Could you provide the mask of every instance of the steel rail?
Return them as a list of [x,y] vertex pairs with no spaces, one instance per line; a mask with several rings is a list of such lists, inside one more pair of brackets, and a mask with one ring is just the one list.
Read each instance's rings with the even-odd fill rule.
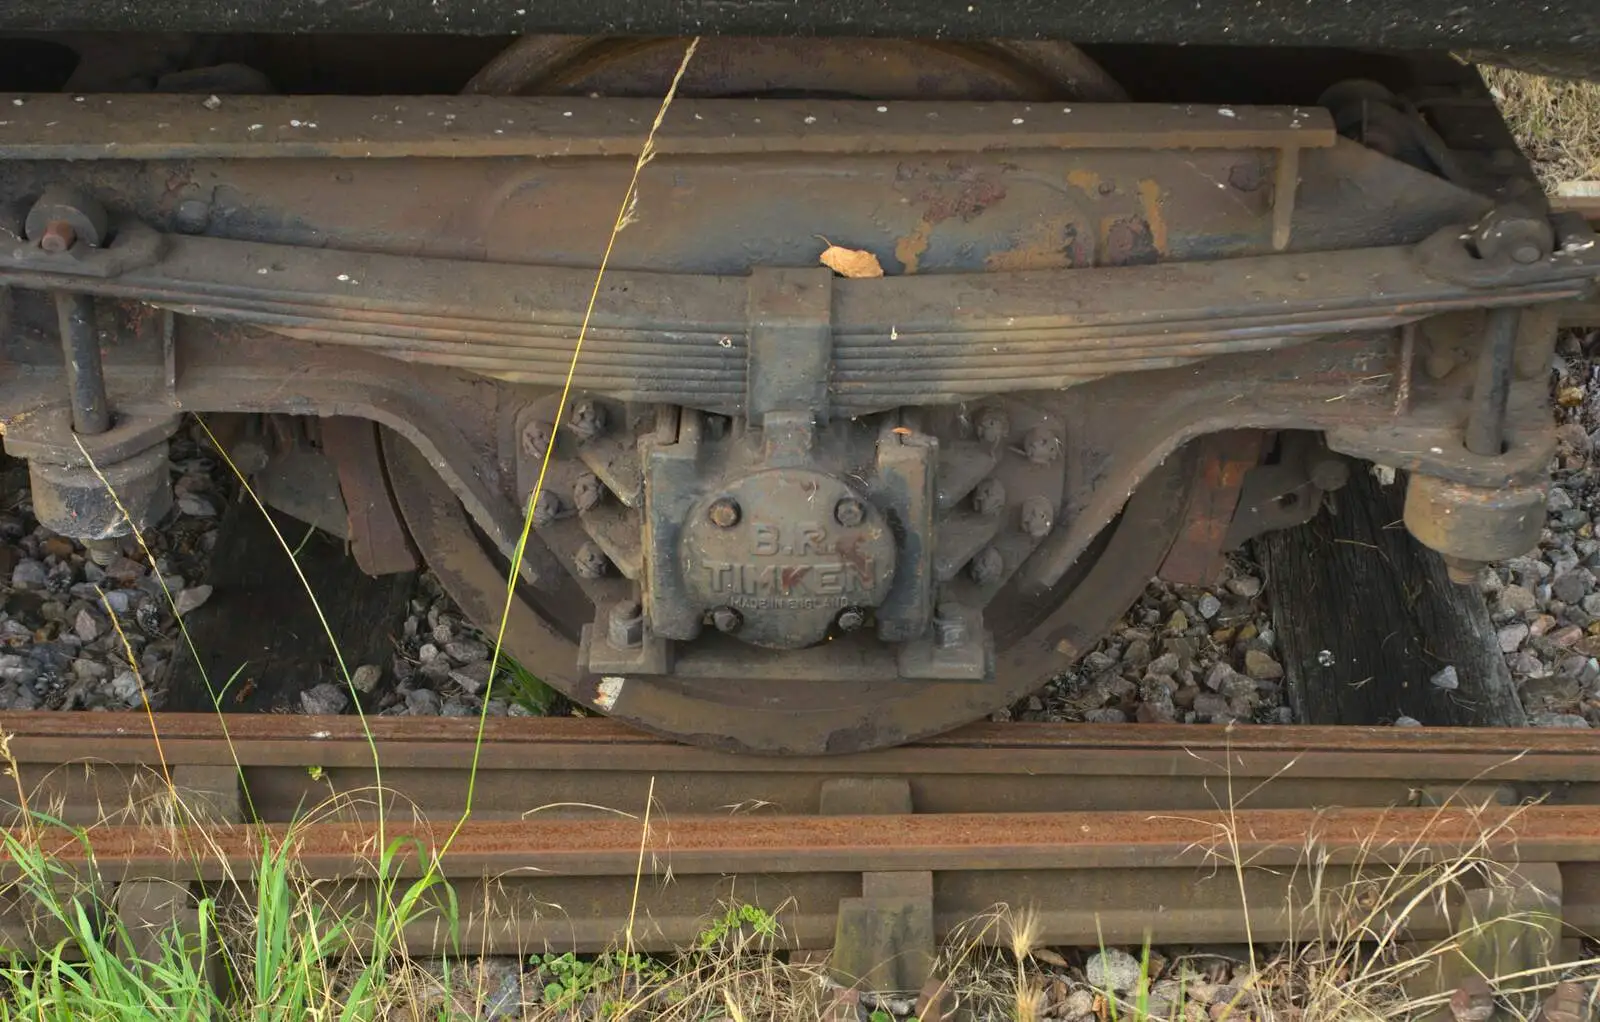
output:
[[[638,947],[664,949],[688,944],[729,898],[759,904],[779,915],[789,947],[830,947],[838,908],[883,874],[927,876],[936,932],[946,935],[1000,904],[1034,907],[1046,942],[1177,941],[1237,940],[1247,911],[1259,941],[1306,934],[1317,914],[1289,907],[1349,892],[1360,877],[1416,870],[1462,855],[1543,868],[1569,929],[1600,932],[1600,735],[1575,731],[981,724],[906,747],[852,756],[775,759],[732,755],[660,741],[601,719],[494,719],[484,725],[475,815],[444,850],[463,804],[476,720],[371,719],[371,744],[354,718],[158,714],[159,746],[140,714],[9,713],[0,723],[29,808],[59,814],[73,829],[37,826],[31,836],[64,866],[107,886],[143,880],[192,882],[246,893],[264,847],[283,847],[331,902],[358,908],[377,896],[375,806],[387,805],[386,839],[409,850],[395,861],[395,877],[414,877],[431,863],[473,910],[453,934],[435,918],[420,920],[405,936],[414,951],[435,951],[455,941],[478,952],[513,953],[550,946],[598,951],[616,940],[639,890]],[[0,943],[22,947],[46,937],[16,904],[0,912]],[[1410,920],[1409,939],[1442,938],[1458,922],[1441,906]],[[873,786],[904,793],[904,805],[861,800]],[[171,813],[168,777],[194,815]],[[384,766],[385,793],[373,789],[373,747]],[[0,884],[16,869],[0,857]]]

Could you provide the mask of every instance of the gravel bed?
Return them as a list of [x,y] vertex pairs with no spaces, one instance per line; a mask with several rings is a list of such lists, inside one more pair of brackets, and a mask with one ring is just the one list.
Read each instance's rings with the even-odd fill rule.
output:
[[201,607],[212,591],[202,581],[215,542],[218,514],[230,496],[228,469],[208,454],[191,429],[174,436],[170,455],[176,507],[161,525],[145,532],[148,556],[131,536],[91,556],[83,545],[42,528],[33,517],[25,463],[8,459],[0,468],[0,493],[9,494],[0,515],[0,709],[125,709],[142,705],[141,685],[153,708],[163,705],[167,670],[178,640],[177,616]]
[[1081,721],[1097,723],[1293,723],[1293,716],[1283,696],[1284,669],[1275,656],[1275,635],[1266,606],[1261,570],[1242,558],[1234,558],[1217,586],[1206,588],[1174,585],[1152,578],[1135,607],[1075,667],[1051,682],[1042,692],[993,717],[997,720]]
[[1553,466],[1547,520],[1537,552],[1482,570],[1478,580],[1497,630],[1495,635],[1533,725],[1556,727],[1587,727],[1600,724],[1600,594],[1596,588],[1600,567],[1600,539],[1595,536],[1595,518],[1600,505],[1600,366],[1595,359],[1600,333],[1563,335],[1551,374],[1558,421],[1558,450]]

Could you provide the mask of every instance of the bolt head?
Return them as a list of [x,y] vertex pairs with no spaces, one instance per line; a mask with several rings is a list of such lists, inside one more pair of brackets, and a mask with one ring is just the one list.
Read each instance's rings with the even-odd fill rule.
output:
[[1039,464],[1046,464],[1059,460],[1063,451],[1063,442],[1057,434],[1045,427],[1041,426],[1035,428],[1028,433],[1024,443],[1024,452],[1030,461]]
[[1004,441],[1010,432],[1010,421],[1006,413],[998,408],[984,408],[978,415],[975,424],[978,439],[987,444],[995,445]]
[[48,253],[57,254],[64,252],[71,248],[76,239],[75,231],[71,224],[65,221],[56,220],[48,223],[39,241],[39,247]]
[[542,458],[549,448],[552,436],[551,428],[548,423],[536,420],[530,422],[524,426],[520,439],[524,452],[535,458]]
[[1004,486],[1000,480],[991,477],[980,481],[975,487],[971,496],[972,508],[980,514],[987,516],[998,514],[1006,505],[1006,495]]
[[729,607],[720,607],[712,612],[712,621],[717,630],[724,633],[731,633],[737,631],[742,624],[742,615],[736,609]]
[[567,419],[567,426],[582,440],[592,440],[604,431],[606,424],[606,411],[604,407],[591,399],[582,398],[572,402]]
[[190,199],[180,203],[175,213],[175,225],[180,232],[188,234],[197,234],[202,232],[208,224],[211,214],[211,204],[200,199]]
[[636,648],[642,644],[644,635],[643,605],[637,600],[624,600],[612,606],[608,620],[607,639],[614,648],[625,649]]
[[541,489],[534,502],[532,513],[532,523],[534,527],[539,528],[547,527],[555,521],[560,511],[560,500],[554,493],[546,489]]
[[579,549],[574,558],[575,572],[583,579],[599,579],[607,573],[609,562],[602,550],[595,543],[585,543]]
[[589,472],[583,472],[575,479],[573,492],[574,504],[580,512],[586,512],[597,506],[604,497],[604,488],[597,476]]
[[1024,502],[1021,514],[1021,528],[1032,539],[1041,539],[1048,535],[1054,525],[1054,508],[1049,500],[1042,496],[1032,496]]
[[940,607],[936,613],[933,621],[936,646],[947,649],[959,647],[965,643],[968,635],[965,619],[951,607]]
[[858,526],[865,520],[866,512],[864,505],[858,500],[847,497],[840,500],[835,506],[834,513],[835,520],[841,525],[848,527]]
[[708,519],[719,528],[731,528],[738,524],[741,518],[741,508],[737,501],[731,498],[725,497],[714,501],[708,510]]
[[988,546],[975,555],[969,564],[969,575],[977,585],[986,586],[997,580],[1004,569],[1004,558],[994,546]]
[[1538,247],[1534,245],[1529,244],[1516,246],[1511,253],[1512,260],[1520,264],[1531,264],[1536,262],[1540,259],[1541,253]]
[[850,632],[860,628],[866,623],[866,614],[862,609],[850,607],[843,610],[839,613],[836,622],[841,631]]

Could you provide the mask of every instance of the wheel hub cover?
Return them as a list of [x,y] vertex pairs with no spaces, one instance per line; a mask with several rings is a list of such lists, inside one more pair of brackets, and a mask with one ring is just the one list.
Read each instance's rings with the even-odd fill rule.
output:
[[728,608],[738,615],[720,614],[720,625],[737,623],[730,633],[751,644],[776,649],[802,648],[823,641],[843,610],[875,607],[887,596],[895,569],[895,541],[882,512],[832,475],[801,469],[777,469],[754,473],[708,495],[695,506],[683,528],[679,548],[686,590],[709,613]]

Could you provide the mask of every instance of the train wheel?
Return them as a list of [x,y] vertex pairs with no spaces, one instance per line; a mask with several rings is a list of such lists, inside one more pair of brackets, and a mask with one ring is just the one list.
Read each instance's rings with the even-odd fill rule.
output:
[[[580,632],[595,611],[575,586],[556,597],[520,585],[505,630],[507,652],[553,687],[581,703],[654,732],[689,742],[758,753],[846,753],[893,745],[976,720],[1038,688],[1094,644],[1137,597],[1174,540],[1190,480],[1185,457],[1172,457],[1135,494],[1120,517],[1051,592],[1035,597],[1005,586],[983,610],[994,644],[994,680],[960,682],[772,677],[594,676],[578,669]],[[1058,43],[947,44],[889,40],[738,40],[705,38],[679,89],[680,97],[796,97],[975,100],[1124,99],[1121,88],[1076,48]],[[661,96],[683,54],[684,41],[525,37],[486,66],[465,91],[490,95]],[[493,635],[506,605],[507,562],[480,534],[447,488],[411,446],[391,433],[384,441],[391,478],[401,509],[422,554],[464,611]]]

